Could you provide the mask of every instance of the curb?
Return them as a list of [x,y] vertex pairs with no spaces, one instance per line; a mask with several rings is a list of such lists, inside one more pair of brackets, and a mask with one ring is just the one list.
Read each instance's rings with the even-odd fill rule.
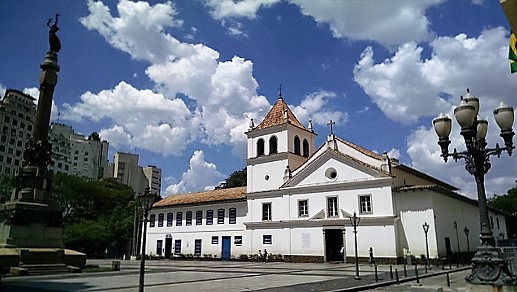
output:
[[[325,292],[343,292],[360,291],[388,286],[400,284],[417,280],[416,276],[411,277],[406,277],[398,280],[398,284],[396,280],[391,280],[362,285],[353,287],[340,289],[329,290]],[[428,273],[420,276],[417,278],[422,279],[442,275],[449,273],[453,273],[462,271],[467,270],[472,268],[470,265],[465,267],[457,268],[445,271],[446,270],[438,271],[440,272]]]

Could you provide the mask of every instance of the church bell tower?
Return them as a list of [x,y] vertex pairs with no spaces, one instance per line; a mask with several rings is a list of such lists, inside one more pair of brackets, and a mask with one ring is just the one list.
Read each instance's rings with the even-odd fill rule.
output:
[[250,193],[278,189],[285,181],[291,177],[291,171],[295,169],[305,161],[314,151],[315,134],[313,130],[311,120],[307,128],[302,125],[285,102],[280,91],[279,95],[277,100],[262,122],[256,127],[252,118],[249,129],[246,133],[248,142],[247,151],[247,192]]

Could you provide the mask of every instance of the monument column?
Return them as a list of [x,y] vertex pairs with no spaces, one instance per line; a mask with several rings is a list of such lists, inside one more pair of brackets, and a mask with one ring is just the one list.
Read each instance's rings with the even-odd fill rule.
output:
[[46,23],[49,28],[49,44],[50,48],[41,64],[40,88],[39,99],[32,134],[25,146],[22,166],[18,171],[15,178],[16,183],[9,200],[0,207],[0,259],[3,263],[3,268],[27,264],[63,264],[69,262],[73,257],[73,264],[77,266],[85,265],[86,258],[84,254],[64,249],[62,233],[62,212],[51,196],[51,171],[47,170],[51,160],[52,146],[48,140],[48,136],[53,94],[57,81],[57,73],[60,69],[57,54],[61,48],[61,43],[56,34],[59,29],[57,25],[59,15],[57,13],[53,25],[51,19]]

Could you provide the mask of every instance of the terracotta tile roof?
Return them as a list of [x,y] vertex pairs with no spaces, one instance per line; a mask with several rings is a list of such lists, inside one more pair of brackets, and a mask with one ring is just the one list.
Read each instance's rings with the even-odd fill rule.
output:
[[241,201],[246,200],[246,187],[235,187],[237,188],[219,189],[208,191],[176,195],[172,195],[161,200],[153,205],[153,208],[160,207],[183,205],[210,203],[220,202],[235,201]]
[[[399,193],[404,192],[417,191],[428,190],[459,200],[470,204],[475,206],[479,206],[478,201],[457,193],[445,188],[438,185],[414,185],[412,186],[405,186],[393,189],[394,193],[399,192]],[[500,214],[504,214],[504,212],[500,210],[487,206],[489,210]]]
[[[284,101],[282,97],[279,97],[275,104],[273,106],[264,119],[255,129],[261,129],[268,128],[273,126],[280,125],[285,123],[289,123],[302,129],[306,129],[297,119],[286,103]],[[284,117],[284,112],[287,111],[287,121]]]
[[343,139],[336,136],[336,139],[340,141],[350,147],[362,153],[375,159],[381,160],[382,159],[382,155],[379,154],[369,150],[357,145]]
[[456,187],[445,182],[435,178],[429,175],[411,167],[401,164],[397,164],[399,165],[394,165],[393,168],[395,168],[415,176],[420,177],[433,183],[434,184],[438,185],[438,186],[452,191],[456,191],[460,190]]

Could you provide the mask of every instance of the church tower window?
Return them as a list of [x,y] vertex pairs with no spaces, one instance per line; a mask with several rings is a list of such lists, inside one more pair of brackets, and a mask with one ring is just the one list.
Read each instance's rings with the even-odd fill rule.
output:
[[257,156],[265,155],[264,154],[264,141],[263,139],[259,139],[257,142]]
[[297,136],[295,136],[294,139],[294,153],[298,155],[301,155],[300,138]]
[[276,136],[272,136],[269,141],[269,154],[273,154],[278,152],[277,146],[278,142],[278,140]]
[[305,138],[303,141],[303,157],[309,157],[309,144],[307,140]]

